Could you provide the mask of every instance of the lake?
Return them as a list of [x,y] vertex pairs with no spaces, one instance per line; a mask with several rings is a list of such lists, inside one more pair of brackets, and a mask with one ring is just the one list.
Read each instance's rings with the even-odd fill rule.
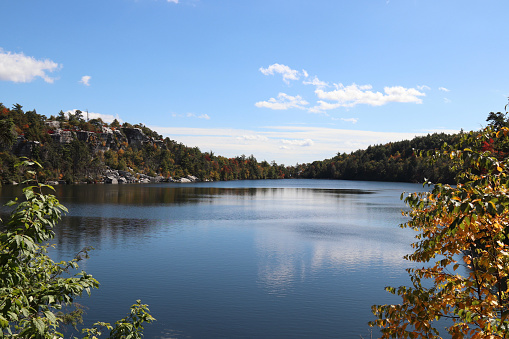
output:
[[[370,305],[399,302],[397,298],[384,291],[385,286],[409,285],[409,279],[405,269],[412,265],[401,258],[412,251],[413,231],[400,229],[398,225],[406,220],[400,215],[405,204],[399,199],[402,192],[423,191],[421,184],[322,180],[288,179],[179,184],[97,185],[56,186],[56,195],[70,211],[56,229],[55,248],[50,254],[55,260],[70,259],[84,246],[94,246],[91,257],[80,264],[82,268],[100,281],[101,287],[79,301],[88,308],[85,320],[87,325],[99,320],[113,323],[127,314],[130,305],[138,299],[147,304],[157,321],[145,327],[145,338],[348,338],[371,337],[367,321],[373,320]],[[17,194],[20,188],[5,186],[0,191],[3,202]]]

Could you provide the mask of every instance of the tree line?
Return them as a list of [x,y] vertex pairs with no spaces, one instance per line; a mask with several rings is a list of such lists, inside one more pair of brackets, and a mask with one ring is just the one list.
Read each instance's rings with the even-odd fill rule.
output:
[[[0,102],[0,182],[19,181],[21,173],[13,167],[18,161],[23,149],[29,148],[30,152],[29,157],[44,166],[38,174],[40,180],[63,180],[69,183],[79,181],[93,182],[99,180],[107,168],[152,176],[159,176],[177,178],[193,175],[202,180],[276,179],[292,177],[292,168],[272,162],[257,161],[255,157],[242,155],[232,158],[216,155],[212,151],[203,152],[197,147],[190,147],[169,138],[164,138],[156,132],[142,124],[119,123],[116,119],[108,124],[99,118],[86,121],[82,111],[68,114],[61,111],[55,116],[47,117],[36,112],[36,110],[24,111],[18,103],[9,109]],[[126,130],[138,127],[150,140],[141,144],[129,144],[126,140]],[[58,122],[61,130],[68,131],[74,136],[66,142],[55,141],[52,135],[55,131],[53,125],[47,122]],[[81,140],[75,135],[80,131],[97,133],[97,137],[92,136],[86,140]],[[108,141],[100,139],[99,133],[103,132],[105,127],[118,133],[110,133]]]
[[300,177],[309,178],[385,181],[406,182],[423,182],[424,178],[437,182],[452,182],[455,173],[451,169],[449,160],[443,159],[432,164],[427,156],[420,156],[423,151],[440,149],[444,143],[452,145],[462,134],[433,133],[426,136],[415,137],[415,139],[370,146],[364,150],[359,150],[349,153],[339,153],[333,158],[313,162],[302,167]]
[[[370,146],[366,149],[348,153],[340,153],[329,159],[287,166],[275,162],[259,161],[252,155],[248,156],[242,155],[230,158],[214,154],[213,150],[203,152],[197,147],[190,147],[161,135],[142,124],[120,123],[116,120],[109,124],[100,119],[85,120],[84,112],[78,111],[67,114],[61,111],[55,116],[45,117],[34,110],[24,111],[18,103],[9,109],[0,102],[0,182],[18,181],[20,174],[13,167],[18,162],[22,146],[30,147],[30,157],[44,166],[38,175],[41,180],[63,180],[69,183],[79,181],[93,182],[101,180],[106,168],[168,178],[181,178],[192,174],[202,180],[222,181],[231,180],[261,179],[304,178],[415,182],[421,182],[426,179],[436,182],[453,182],[456,173],[452,170],[450,159],[440,159],[432,163],[427,155],[421,156],[423,152],[440,149],[444,144],[453,144],[463,136],[463,131],[457,134],[434,133],[408,140]],[[151,141],[140,144],[129,144],[125,139],[127,129],[139,128]],[[54,128],[50,122],[58,122],[61,129],[74,133],[72,139],[65,142],[58,142],[51,137]],[[98,133],[87,140],[81,140],[75,135],[79,131]],[[487,120],[494,124],[502,124],[500,113],[491,113]],[[99,137],[105,128],[115,131],[107,142]]]

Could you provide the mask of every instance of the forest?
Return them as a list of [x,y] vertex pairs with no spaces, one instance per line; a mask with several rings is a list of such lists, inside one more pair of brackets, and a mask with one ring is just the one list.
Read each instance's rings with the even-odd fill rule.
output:
[[[132,125],[128,123],[121,124],[116,120],[109,124],[99,119],[86,120],[83,111],[67,114],[61,111],[55,116],[48,117],[38,114],[36,110],[24,111],[21,105],[16,104],[10,109],[0,103],[0,181],[5,183],[19,180],[19,174],[14,167],[20,156],[26,156],[40,163],[43,167],[38,174],[39,180],[62,180],[67,183],[82,182],[96,182],[101,180],[107,168],[144,174],[152,177],[161,176],[165,178],[179,178],[192,175],[204,180],[276,179],[293,176],[292,168],[265,161],[258,162],[254,157],[242,155],[232,158],[228,158],[209,152],[202,152],[196,147],[190,147],[169,138],[164,138],[156,132],[141,124]],[[141,131],[137,136],[132,134],[137,131]]]
[[358,180],[409,182],[423,182],[425,178],[434,182],[452,182],[455,174],[451,169],[450,164],[447,160],[441,159],[434,161],[427,156],[428,151],[438,150],[445,144],[454,144],[460,135],[451,135],[443,133],[434,133],[429,135],[408,140],[370,146],[364,150],[358,150],[351,153],[339,153],[333,158],[304,165],[300,176],[306,178],[313,178]]
[[[82,182],[93,183],[102,181],[106,170],[111,169],[149,177],[180,178],[192,175],[203,181],[216,181],[260,179],[307,178],[411,182],[422,182],[426,179],[435,182],[452,182],[455,174],[447,160],[441,159],[434,161],[426,152],[438,150],[445,144],[454,144],[461,136],[463,132],[454,135],[435,133],[408,140],[370,146],[366,149],[348,153],[340,153],[329,159],[289,166],[279,165],[275,162],[259,161],[253,156],[240,155],[232,158],[216,155],[213,151],[203,152],[197,147],[190,147],[169,138],[164,138],[141,123],[132,125],[126,122],[121,124],[116,120],[109,124],[99,119],[86,119],[85,113],[79,110],[68,114],[61,111],[54,116],[47,117],[32,110],[24,111],[23,106],[16,104],[9,108],[0,102],[0,183],[20,182],[22,174],[13,167],[23,155],[38,162],[44,166],[37,175],[40,181],[59,181],[69,183]],[[492,123],[497,116],[492,112]]]

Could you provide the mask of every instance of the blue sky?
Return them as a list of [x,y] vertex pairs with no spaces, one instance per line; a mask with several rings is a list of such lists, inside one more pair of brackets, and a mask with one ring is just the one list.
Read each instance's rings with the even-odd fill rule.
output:
[[176,141],[224,156],[253,155],[258,159],[291,165],[329,158],[340,152],[349,152],[369,145],[401,140],[437,131],[475,130],[485,125],[488,112],[503,110],[509,95],[507,26],[508,1],[361,0],[357,1],[323,0],[133,0],[43,1],[5,0],[0,3],[3,27],[0,31],[0,102],[9,107],[17,103],[47,116],[75,109],[88,110],[91,116],[143,124]]

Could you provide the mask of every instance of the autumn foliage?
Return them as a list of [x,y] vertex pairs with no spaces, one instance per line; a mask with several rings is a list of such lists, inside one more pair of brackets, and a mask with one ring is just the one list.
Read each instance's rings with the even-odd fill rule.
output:
[[405,257],[417,265],[407,270],[413,284],[409,287],[386,287],[387,291],[402,298],[402,303],[394,305],[373,305],[372,310],[376,317],[369,325],[381,327],[382,338],[440,338],[444,337],[461,338],[509,338],[509,292],[508,288],[509,262],[509,167],[506,147],[509,143],[509,128],[492,124],[481,131],[465,134],[455,146],[446,146],[431,156],[437,159],[447,157],[453,161],[457,174],[456,185],[433,185],[430,192],[409,194],[405,200],[411,211],[404,213],[410,220],[401,227],[417,230],[416,241],[413,245],[415,252]]

